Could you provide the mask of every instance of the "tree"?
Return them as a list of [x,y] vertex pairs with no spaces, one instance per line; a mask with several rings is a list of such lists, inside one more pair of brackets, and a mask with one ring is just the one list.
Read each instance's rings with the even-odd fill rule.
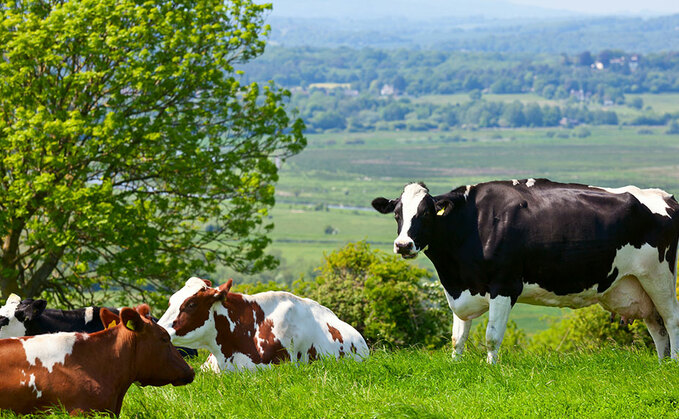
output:
[[507,123],[510,127],[520,127],[526,125],[526,119],[525,115],[523,111],[524,107],[522,103],[518,101],[515,101],[511,103],[506,105],[503,112],[502,117]]
[[316,113],[314,117],[312,122],[314,127],[322,130],[337,128],[335,129],[344,129],[346,126],[346,119],[339,113],[335,111],[324,111]]
[[679,121],[675,120],[672,120],[669,124],[668,131],[667,129],[666,134],[673,135],[679,134]]
[[628,106],[629,106],[635,109],[640,110],[643,108],[643,99],[640,97],[635,97],[628,102]]
[[594,59],[592,57],[591,53],[588,51],[584,51],[577,56],[577,65],[589,67],[590,65],[594,63]]
[[241,84],[234,67],[263,53],[268,26],[263,23],[268,8],[246,0],[230,2],[211,0],[88,1],[19,0],[0,5],[0,150],[0,292],[32,297],[44,292],[67,304],[83,292],[118,287],[146,292],[155,289],[168,294],[190,275],[212,271],[219,262],[243,272],[255,272],[275,265],[275,259],[263,254],[271,224],[264,223],[268,208],[273,204],[277,169],[274,158],[284,159],[304,149],[303,121],[289,117],[285,104],[290,93],[272,85]]
[[391,102],[382,109],[382,118],[386,121],[390,121],[403,120],[408,112],[410,111],[408,105],[397,102]]

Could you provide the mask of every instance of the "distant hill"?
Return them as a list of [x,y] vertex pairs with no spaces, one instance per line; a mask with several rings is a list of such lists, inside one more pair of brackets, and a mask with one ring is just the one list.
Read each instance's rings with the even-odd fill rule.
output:
[[[435,50],[503,52],[552,53],[572,53],[590,50],[617,49],[642,53],[679,50],[679,15],[655,17],[589,17],[568,15],[537,18],[522,18],[504,19],[478,15],[438,17],[424,18],[431,10],[414,11],[408,18],[397,17],[396,9],[380,9],[374,5],[388,3],[382,0],[364,2],[376,13],[350,18],[347,4],[356,4],[357,0],[350,0],[346,3],[340,2],[323,13],[328,15],[330,10],[337,10],[336,17],[310,17],[323,12],[316,6],[304,12],[300,11],[300,17],[284,17],[285,13],[292,14],[305,3],[316,3],[309,0],[298,2],[283,0],[273,5],[281,10],[272,13],[268,20],[272,28],[270,39],[271,45],[325,47],[434,49]],[[497,5],[496,12],[506,6],[506,17],[514,9],[517,13],[525,8],[500,1],[483,0],[475,5]],[[394,1],[395,7],[405,7],[406,0]],[[441,0],[426,0],[426,4],[445,3]],[[316,0],[320,4],[331,3],[324,0]],[[470,6],[463,10],[473,11],[475,7]],[[288,7],[286,3],[296,4]]]
[[273,0],[273,17],[353,19],[377,19],[399,17],[406,17],[417,20],[426,20],[435,18],[452,17],[481,16],[487,18],[513,18],[520,17],[525,18],[573,16],[572,13],[537,7],[513,4],[507,1],[497,0],[357,0]]

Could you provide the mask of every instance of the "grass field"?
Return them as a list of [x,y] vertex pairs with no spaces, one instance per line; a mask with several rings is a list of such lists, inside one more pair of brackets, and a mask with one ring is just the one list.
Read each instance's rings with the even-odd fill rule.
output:
[[451,361],[449,350],[431,352],[409,349],[394,351],[376,351],[364,362],[324,360],[307,365],[284,364],[271,369],[237,374],[198,373],[195,382],[185,387],[143,388],[133,386],[124,401],[121,418],[196,418],[219,417],[248,418],[397,418],[574,417],[599,418],[622,417],[677,417],[679,404],[679,364],[671,361],[660,363],[652,352],[613,349],[571,354],[546,353],[540,354],[504,351],[499,365],[487,366],[483,352],[469,352],[459,361]]

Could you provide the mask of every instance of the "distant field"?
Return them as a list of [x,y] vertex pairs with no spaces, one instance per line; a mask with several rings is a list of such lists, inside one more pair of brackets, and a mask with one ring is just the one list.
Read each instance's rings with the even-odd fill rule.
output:
[[[676,136],[669,136],[657,132],[651,135],[638,135],[638,127],[591,127],[592,136],[585,138],[548,138],[548,129],[518,130],[486,130],[439,133],[377,132],[373,134],[328,134],[310,136],[310,145],[304,152],[290,160],[283,168],[277,191],[281,199],[290,202],[307,202],[367,206],[375,196],[398,194],[404,183],[416,180],[425,181],[436,194],[460,185],[498,179],[545,177],[560,181],[611,186],[637,185],[641,187],[659,187],[679,194],[679,141]],[[463,142],[450,142],[456,136],[467,139]]]
[[638,97],[642,99],[644,108],[650,106],[655,111],[663,113],[666,112],[679,112],[679,93],[666,93],[662,94],[630,94],[626,95],[627,100],[631,100]]

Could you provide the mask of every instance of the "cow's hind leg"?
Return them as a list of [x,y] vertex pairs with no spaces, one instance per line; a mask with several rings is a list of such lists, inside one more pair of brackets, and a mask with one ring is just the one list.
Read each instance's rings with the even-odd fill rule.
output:
[[647,328],[654,341],[659,359],[662,359],[671,355],[671,351],[670,340],[662,318],[658,312],[655,309],[654,312],[644,319]]
[[[663,322],[670,341],[670,356],[676,360],[679,356],[679,303],[677,300],[674,273],[669,275],[663,275],[652,278],[648,277],[643,278],[639,278],[640,283],[653,302]],[[661,333],[660,328],[657,333]],[[650,323],[653,324],[652,318]],[[650,325],[649,332],[651,327],[655,327]]]
[[453,348],[452,359],[458,359],[463,354],[464,350],[465,344],[469,335],[470,329],[472,324],[472,320],[463,320],[453,313],[452,339]]
[[489,319],[486,331],[486,341],[488,354],[487,357],[487,362],[494,365],[498,359],[498,351],[503,339],[512,306],[510,297],[500,296],[491,299],[489,305]]

